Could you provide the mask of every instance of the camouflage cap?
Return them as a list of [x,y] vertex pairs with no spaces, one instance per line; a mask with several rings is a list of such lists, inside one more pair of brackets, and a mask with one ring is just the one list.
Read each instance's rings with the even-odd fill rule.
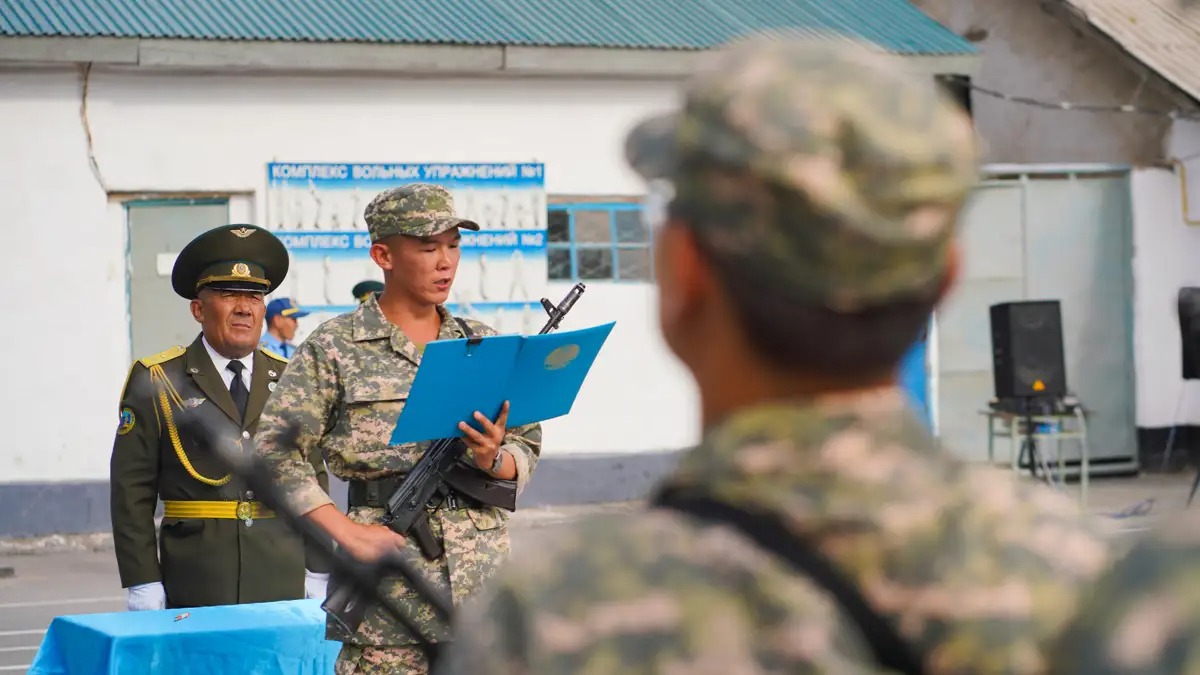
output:
[[672,211],[694,228],[706,248],[756,281],[773,286],[790,297],[846,312],[924,293],[934,288],[945,273],[956,217],[977,176],[977,144],[969,115],[938,90],[932,78],[914,76],[881,50],[844,38],[763,36],[739,41],[709,55],[706,64],[686,83],[681,111],[641,122],[628,136],[625,153],[630,165],[652,184],[660,178],[673,189]]
[[388,237],[399,234],[411,236],[432,236],[456,227],[474,230],[481,229],[475,222],[457,217],[454,212],[454,204],[452,196],[447,189],[439,185],[416,183],[390,189],[379,194],[365,207],[364,216],[373,243]]

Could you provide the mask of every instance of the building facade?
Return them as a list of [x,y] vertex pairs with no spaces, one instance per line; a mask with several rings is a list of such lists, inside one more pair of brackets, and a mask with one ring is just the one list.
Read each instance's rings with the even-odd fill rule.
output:
[[[621,159],[624,134],[639,119],[674,104],[676,86],[701,51],[753,28],[824,29],[830,18],[881,44],[923,76],[969,75],[977,62],[972,46],[901,0],[874,3],[874,11],[832,1],[823,19],[786,3],[762,1],[703,5],[711,17],[683,16],[664,4],[642,16],[588,16],[590,3],[560,3],[561,14],[522,25],[481,14],[440,35],[360,20],[375,3],[345,3],[345,14],[274,24],[245,16],[217,16],[215,3],[191,3],[197,15],[148,21],[118,0],[109,0],[108,15],[68,13],[56,2],[34,3],[42,13],[0,19],[0,125],[15,131],[0,138],[6,162],[0,172],[8,231],[22,235],[0,274],[5,291],[0,309],[12,328],[0,333],[7,383],[1,415],[9,431],[0,471],[0,537],[101,530],[107,527],[107,476],[120,390],[131,361],[195,336],[196,326],[167,283],[174,254],[199,231],[230,222],[272,223],[266,166],[279,162],[538,163],[545,170],[547,296],[556,300],[577,280],[589,288],[564,327],[617,322],[569,416],[545,422],[545,458],[523,504],[635,498],[699,434],[693,383],[661,343],[655,323],[650,243],[636,216],[642,187]],[[302,318],[301,338],[323,315]]]

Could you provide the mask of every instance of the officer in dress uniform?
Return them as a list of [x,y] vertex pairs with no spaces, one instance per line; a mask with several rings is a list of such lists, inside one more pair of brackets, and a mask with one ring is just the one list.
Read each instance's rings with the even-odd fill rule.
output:
[[[134,362],[123,390],[111,462],[111,512],[115,549],[122,586],[128,590],[128,609],[135,610],[235,604],[324,597],[329,564],[314,544],[304,542],[230,475],[213,442],[218,435],[252,437],[264,406],[286,366],[285,358],[258,346],[265,314],[264,295],[278,287],[288,273],[289,257],[281,241],[269,232],[253,225],[228,225],[205,232],[187,245],[177,258],[171,278],[175,293],[190,301],[190,311],[203,330],[188,347],[176,346]],[[325,468],[318,455],[312,464],[322,488],[329,490]],[[155,536],[155,509],[160,497],[164,506],[160,533]]]

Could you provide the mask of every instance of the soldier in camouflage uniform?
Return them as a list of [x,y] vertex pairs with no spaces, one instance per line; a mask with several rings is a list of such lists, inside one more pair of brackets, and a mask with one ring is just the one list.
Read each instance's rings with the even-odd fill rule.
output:
[[[968,116],[936,91],[934,81],[905,74],[891,56],[846,41],[759,39],[720,49],[686,85],[682,111],[638,125],[627,139],[626,157],[650,185],[645,214],[654,231],[660,328],[667,343],[693,374],[701,394],[703,438],[657,491],[697,495],[759,517],[810,545],[846,577],[927,673],[1044,673],[1044,650],[1108,560],[1107,547],[1071,500],[1043,486],[1022,488],[1008,471],[967,465],[937,445],[896,382],[898,364],[955,278],[954,225],[977,175],[977,147]],[[814,580],[747,536],[748,531],[658,507],[636,517],[591,520],[563,537],[556,547],[515,561],[459,619],[445,673],[661,673],[858,672],[878,667],[865,648],[867,631],[852,629]]]
[[1053,651],[1052,673],[1110,675],[1171,675],[1200,673],[1200,514],[1189,512],[1183,516],[1173,518],[1136,544],[1128,555],[1116,563],[1090,591],[1075,619]]
[[[445,555],[431,563],[417,549],[380,523],[388,497],[430,444],[389,445],[392,428],[401,413],[428,341],[466,337],[463,323],[476,336],[494,335],[497,331],[477,321],[453,318],[444,307],[459,261],[460,228],[478,230],[477,223],[455,217],[451,195],[438,185],[416,184],[385,191],[369,203],[364,213],[372,241],[371,256],[385,273],[385,291],[369,297],[354,311],[329,320],[316,329],[300,347],[263,412],[256,441],[258,453],[273,470],[284,494],[298,514],[306,514],[353,557],[369,562],[396,548],[435,585],[448,590],[456,603],[475,593],[509,552],[508,514],[500,509],[460,501],[444,503],[429,515],[434,536],[443,542]],[[327,638],[343,642],[336,673],[424,673],[427,669],[416,639],[375,606],[354,635],[347,634],[330,618]],[[494,423],[477,412],[478,431],[463,424],[465,442],[476,465],[499,479],[516,480],[518,492],[523,490],[537,463],[541,445],[540,424],[505,429],[507,403]],[[417,621],[425,634],[441,640],[448,638],[428,607],[398,579],[388,579],[384,586]],[[349,514],[344,516],[316,484],[308,457],[322,452],[331,473],[349,482]]]

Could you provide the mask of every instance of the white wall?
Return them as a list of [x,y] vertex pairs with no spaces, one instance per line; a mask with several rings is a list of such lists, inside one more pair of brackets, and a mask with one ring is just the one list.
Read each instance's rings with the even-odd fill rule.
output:
[[[1179,394],[1184,384],[1181,374],[1181,342],[1177,309],[1177,293],[1181,286],[1200,286],[1200,159],[1194,157],[1185,161],[1188,182],[1187,191],[1192,224],[1185,223],[1179,172],[1172,168],[1146,168],[1135,170],[1133,178],[1135,311],[1135,357],[1137,365],[1137,423],[1139,427],[1167,427],[1173,424],[1200,424],[1200,382],[1188,382],[1185,403],[1177,419],[1173,419]],[[1200,123],[1176,121],[1168,140],[1165,154],[1169,158],[1183,158],[1200,153]]]
[[[573,452],[608,452],[673,449],[694,443],[698,440],[699,420],[699,401],[690,375],[668,350],[661,338],[656,317],[656,295],[653,287],[647,284],[586,282],[587,290],[562,325],[563,330],[617,321],[569,416],[545,422],[546,453]],[[556,303],[570,289],[567,283],[551,283],[547,293]]]
[[[673,102],[672,86],[664,82],[532,80],[411,80],[358,77],[329,78],[153,75],[92,71],[88,111],[97,165],[109,192],[223,191],[253,194],[257,220],[264,216],[265,165],[272,160],[394,162],[539,161],[545,163],[549,194],[637,194],[641,186],[621,160],[622,135],[637,118],[665,108]],[[129,361],[125,265],[125,227],[120,208],[109,205],[90,169],[80,117],[80,80],[74,70],[0,71],[0,152],[7,160],[0,168],[0,202],[8,206],[3,222],[16,250],[0,268],[0,310],[10,323],[0,334],[4,388],[0,418],[5,440],[0,447],[0,482],[106,479],[119,395]],[[692,385],[666,354],[649,319],[652,306],[647,286],[591,284],[571,319],[577,325],[619,321],[570,417],[546,423],[548,453],[631,451],[676,447],[695,440]],[[185,311],[182,303],[162,311]]]
[[0,74],[0,162],[0,204],[4,205],[2,227],[8,247],[0,268],[0,313],[5,327],[0,332],[0,422],[4,431],[0,445],[0,481],[105,477],[117,412],[117,400],[128,366],[128,331],[126,322],[124,242],[121,232],[106,228],[106,198],[90,172],[79,117],[78,85],[74,73],[43,74]]

